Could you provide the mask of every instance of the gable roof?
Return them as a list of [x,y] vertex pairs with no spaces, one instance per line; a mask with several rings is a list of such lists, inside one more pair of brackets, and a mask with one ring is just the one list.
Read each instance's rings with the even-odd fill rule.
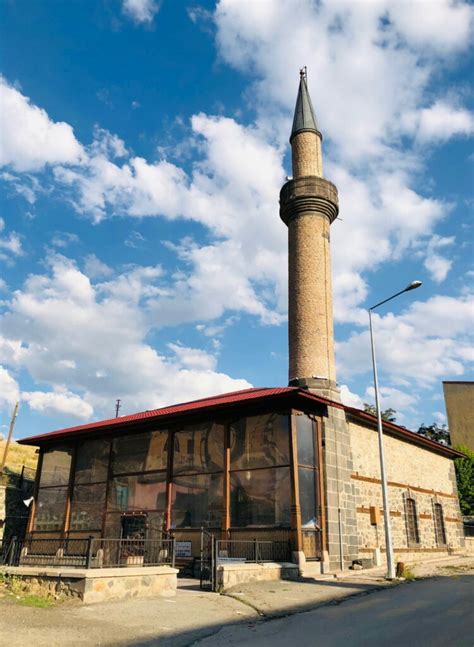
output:
[[[272,402],[285,403],[289,406],[305,408],[312,404],[316,404],[344,409],[346,413],[371,427],[376,426],[377,422],[376,417],[366,412],[314,394],[307,390],[297,387],[272,387],[268,388],[252,388],[244,390],[226,393],[157,409],[143,411],[117,418],[107,419],[76,426],[65,428],[19,440],[19,444],[38,445],[55,440],[60,440],[97,431],[125,430],[139,423],[149,421],[165,422],[171,419],[178,418],[195,413],[204,414],[208,412],[216,412],[248,403],[267,403]],[[463,457],[463,454],[451,448],[426,438],[393,423],[383,421],[384,432],[412,443],[452,458]]]

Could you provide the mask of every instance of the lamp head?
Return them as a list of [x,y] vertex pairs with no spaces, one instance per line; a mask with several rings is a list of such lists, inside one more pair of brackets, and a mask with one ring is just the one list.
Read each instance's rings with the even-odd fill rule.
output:
[[413,280],[405,289],[405,291],[409,291],[420,287],[422,284],[423,283],[419,280]]

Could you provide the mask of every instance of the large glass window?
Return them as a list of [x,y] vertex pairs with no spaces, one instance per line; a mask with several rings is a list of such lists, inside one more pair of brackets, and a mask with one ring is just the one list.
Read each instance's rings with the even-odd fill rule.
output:
[[300,467],[298,471],[299,477],[300,506],[301,514],[301,522],[303,528],[314,528],[317,524],[317,519],[316,512],[317,508],[316,489],[316,485],[315,480],[316,474],[315,470]]
[[85,441],[81,446],[79,446],[76,457],[75,478],[75,484],[81,483],[82,484],[103,482],[107,480],[110,448],[110,442],[107,440],[99,440]]
[[102,525],[103,514],[105,509],[105,499],[106,483],[97,483],[90,485],[75,485],[71,505],[71,509],[70,530],[96,530],[101,529]]
[[35,530],[40,531],[55,531],[62,530],[64,523],[67,494],[67,487],[53,487],[51,488],[44,488],[39,490],[36,505]]
[[173,483],[172,526],[176,528],[197,527],[202,525],[210,527],[219,527],[221,523],[222,505],[223,475],[218,473],[211,474],[189,475],[174,476]]
[[289,468],[261,469],[241,471],[231,473],[231,525],[235,527],[264,526],[287,526],[290,522],[290,494],[291,488]]
[[124,476],[113,478],[109,490],[108,510],[114,510],[132,511],[135,510],[164,510],[166,503],[166,471],[153,474],[144,474],[132,476]]
[[230,429],[231,455],[231,470],[276,466],[289,464],[289,443],[288,416],[273,413],[257,416],[243,418],[233,423]]
[[317,467],[317,456],[315,430],[315,426],[313,420],[306,415],[295,415],[297,436],[298,458],[298,462],[300,465],[304,465],[312,467]]
[[167,463],[167,449],[168,431],[158,431],[122,436],[115,438],[113,442],[113,471],[115,474],[124,473],[135,473],[139,472],[166,469]]
[[59,448],[44,452],[42,462],[40,482],[40,487],[58,485],[67,485],[69,481],[72,453],[72,448]]
[[173,474],[187,473],[203,473],[221,471],[223,467],[224,453],[224,426],[215,422],[186,428],[175,433],[174,438]]

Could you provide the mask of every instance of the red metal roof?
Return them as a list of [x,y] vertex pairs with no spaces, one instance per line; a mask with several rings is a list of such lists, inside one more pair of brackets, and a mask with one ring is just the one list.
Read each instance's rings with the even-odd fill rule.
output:
[[[272,388],[254,388],[222,394],[166,407],[136,413],[125,416],[98,421],[82,425],[61,429],[43,434],[30,437],[17,441],[21,444],[28,444],[37,445],[44,441],[60,438],[90,430],[97,430],[108,427],[113,428],[144,420],[172,416],[197,411],[204,411],[239,403],[269,399],[292,394],[307,400],[344,409],[354,417],[372,424],[376,424],[376,418],[364,411],[338,403],[312,393],[307,390],[296,387],[274,387]],[[444,454],[452,458],[465,456],[459,452],[429,439],[398,425],[384,421],[383,423],[385,432],[392,434],[424,447]]]

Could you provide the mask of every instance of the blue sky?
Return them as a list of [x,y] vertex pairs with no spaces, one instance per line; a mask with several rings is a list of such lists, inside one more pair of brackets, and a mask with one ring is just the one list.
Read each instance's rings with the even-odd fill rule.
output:
[[163,0],[101,0],[25,2],[1,1],[0,277],[2,320],[0,343],[0,433],[5,433],[15,399],[21,398],[16,437],[111,416],[118,397],[125,413],[251,386],[287,384],[286,309],[286,230],[278,215],[278,192],[291,168],[288,141],[300,67],[307,64],[310,90],[324,139],[325,176],[339,187],[342,219],[331,226],[338,376],[345,402],[358,406],[372,399],[366,308],[419,278],[424,286],[387,305],[375,319],[384,407],[396,408],[399,422],[410,427],[446,420],[441,381],[472,379],[472,170],[473,98],[471,82],[473,7],[464,2],[312,2],[308,0],[192,2]]

